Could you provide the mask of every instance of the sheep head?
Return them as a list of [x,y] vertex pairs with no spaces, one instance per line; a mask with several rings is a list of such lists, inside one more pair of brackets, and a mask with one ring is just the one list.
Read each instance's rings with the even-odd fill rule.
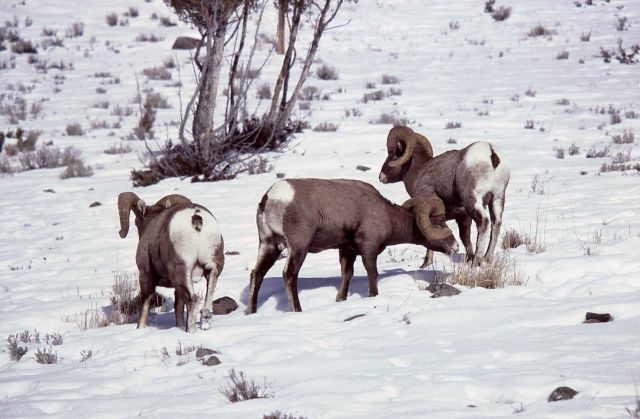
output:
[[383,183],[393,183],[402,181],[413,157],[417,145],[419,145],[425,159],[429,159],[433,157],[433,152],[432,147],[428,139],[424,136],[415,132],[411,128],[404,126],[396,126],[389,131],[387,139],[387,147],[388,155],[381,169],[379,176],[379,180]]
[[129,218],[130,212],[132,209],[136,217],[136,224],[139,235],[142,235],[145,226],[154,218],[159,214],[169,208],[175,205],[191,205],[192,201],[183,195],[175,194],[168,195],[162,198],[153,205],[147,206],[145,202],[134,193],[130,192],[124,192],[119,195],[118,200],[118,207],[121,227],[120,236],[124,239],[128,233],[129,225]]
[[446,225],[446,220],[445,207],[443,201],[436,196],[412,198],[405,202],[402,206],[413,211],[418,228],[424,237],[426,243],[426,247],[432,250],[441,252],[450,255],[458,251],[458,244],[452,232]]
[[146,211],[146,203],[133,192],[124,192],[119,194],[118,199],[118,209],[120,224],[120,231],[119,233],[121,238],[125,238],[127,236],[129,229],[129,219],[130,213],[132,209],[136,217],[136,224],[140,233],[140,229],[143,216]]

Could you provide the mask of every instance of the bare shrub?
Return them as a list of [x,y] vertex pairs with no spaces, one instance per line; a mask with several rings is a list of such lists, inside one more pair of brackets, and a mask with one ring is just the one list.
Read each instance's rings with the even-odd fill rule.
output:
[[[141,304],[138,288],[138,279],[137,275],[124,272],[114,273],[114,284],[112,288],[112,294],[110,298],[111,307],[108,317],[110,323],[114,323],[118,325],[125,324],[133,322],[133,318],[140,312]],[[159,297],[156,297],[153,305],[158,307]]]
[[175,61],[174,61],[172,57],[167,57],[163,62],[164,67],[168,69],[172,69],[177,67],[177,65]]
[[333,132],[337,131],[338,127],[339,126],[330,122],[322,122],[315,127],[314,126],[313,131],[318,132]]
[[107,90],[106,89],[102,87],[99,87],[95,89],[95,92],[98,94],[106,94],[107,92]]
[[372,82],[367,82],[365,85],[366,89],[375,89],[376,87],[376,83]]
[[463,125],[459,122],[447,122],[445,125],[445,129],[455,129],[463,127],[461,126]]
[[616,144],[629,144],[633,143],[635,139],[633,131],[629,129],[630,130],[624,130],[622,134],[617,134],[612,136],[613,143]]
[[82,36],[84,32],[84,23],[80,22],[75,22],[69,26],[66,30],[64,35],[68,38],[73,38]]
[[457,142],[457,140],[451,137],[449,137],[448,141],[447,139],[447,144],[456,144]]
[[538,25],[534,27],[528,32],[528,36],[531,37],[549,36],[553,35],[556,31],[550,30],[540,24],[538,24]]
[[398,88],[391,87],[388,92],[388,95],[391,96],[398,96],[402,95],[402,90]]
[[159,20],[160,26],[169,27],[177,26],[177,23],[173,22],[170,18],[171,17],[163,16],[159,18]]
[[157,36],[154,34],[139,34],[135,39],[136,42],[148,42],[153,43],[163,41],[164,39],[163,37]]
[[530,88],[525,91],[525,95],[531,97],[535,97],[536,95],[536,91]]
[[109,26],[117,26],[118,22],[118,15],[115,13],[111,13],[106,15],[106,21]]
[[321,91],[318,87],[314,86],[304,86],[301,91],[299,99],[305,101],[319,100],[321,97]]
[[562,51],[556,55],[556,59],[559,60],[568,59],[569,57],[569,52],[565,51]]
[[507,20],[511,15],[512,9],[511,7],[505,6],[501,6],[496,9],[495,9],[491,15],[494,20],[499,22]]
[[122,143],[118,145],[113,145],[107,149],[104,150],[104,153],[109,155],[124,154],[128,153],[132,151],[132,148],[128,145]]
[[325,64],[322,64],[321,66],[317,68],[315,73],[318,78],[322,80],[337,80],[338,78],[338,74],[336,69]]
[[27,103],[24,97],[12,94],[7,96],[7,101],[5,102],[1,101],[2,97],[0,97],[0,115],[6,116],[11,124],[16,124],[20,121],[25,121],[27,117]]
[[152,80],[170,80],[172,77],[171,72],[164,66],[157,66],[153,67],[149,67],[142,70],[142,73],[147,77]]
[[268,414],[264,414],[262,419],[307,419],[306,417],[302,416],[293,416],[295,415],[288,413],[290,414],[283,413],[280,411],[275,411]]
[[127,106],[123,107],[121,105],[117,105],[111,110],[111,115],[116,116],[122,117],[129,116],[133,115],[133,109]]
[[606,146],[602,149],[598,149],[594,147],[589,150],[586,155],[586,158],[601,158],[606,157],[609,155],[610,147]]
[[565,152],[564,148],[560,147],[556,147],[558,148],[554,148],[554,153],[556,158],[559,159],[564,159],[565,157]]
[[484,12],[487,13],[493,13],[494,11],[495,0],[487,0],[485,1],[485,5]]
[[75,122],[67,125],[65,129],[67,135],[72,136],[80,136],[84,135],[84,131],[80,123]]
[[298,106],[299,109],[303,111],[309,111],[311,108],[311,103],[307,101],[299,101]]
[[2,155],[1,157],[0,155],[0,174],[3,175],[10,175],[14,174],[16,170],[13,168],[11,160],[6,156]]
[[624,16],[621,16],[620,18],[619,16],[615,26],[617,31],[624,31],[628,30],[628,26],[627,21],[628,23],[628,18]]
[[263,398],[270,398],[275,396],[271,387],[271,383],[267,383],[266,378],[262,386],[255,384],[255,380],[246,378],[242,371],[236,372],[236,370],[232,368],[229,372],[228,378],[229,382],[225,388],[221,388],[220,392],[232,403],[254,399]]
[[625,118],[628,119],[640,119],[640,112],[637,112],[633,110],[631,110],[625,112]]
[[10,335],[7,339],[10,359],[14,361],[19,361],[28,351],[28,347],[18,345],[19,339],[17,335]]
[[383,91],[382,90],[378,90],[376,91],[364,94],[363,98],[362,99],[363,103],[367,103],[370,101],[380,101],[384,99],[385,95]]
[[590,32],[583,32],[580,37],[580,40],[583,42],[589,42],[591,37],[592,31],[588,31]]
[[629,161],[630,161],[630,150],[628,150],[624,152],[619,152],[614,155],[612,159],[612,163],[617,164],[625,163]]
[[139,12],[138,8],[133,7],[129,7],[127,13],[126,11],[125,15],[132,18],[135,18],[139,16]]
[[38,363],[43,364],[57,364],[57,353],[54,353],[52,347],[48,347],[43,349],[42,348],[38,348],[35,354],[35,358]]
[[357,108],[353,107],[355,108],[350,108],[345,110],[345,116],[348,117],[360,117],[363,115],[362,111],[358,108]]
[[570,103],[569,99],[565,98],[557,99],[555,103],[558,105],[566,106],[570,105]]
[[534,129],[535,127],[535,121],[533,120],[526,120],[524,127],[526,129]]
[[13,53],[20,54],[36,54],[37,50],[35,46],[28,40],[19,39],[18,41],[11,44],[11,49]]
[[370,121],[370,123],[375,124],[389,124],[394,126],[403,125],[409,125],[409,120],[405,117],[400,116],[397,111],[390,113],[384,113],[374,120]]
[[635,44],[631,45],[628,49],[622,46],[622,39],[618,39],[618,49],[606,49],[603,47],[600,48],[600,56],[605,63],[610,63],[613,57],[620,63],[629,65],[638,63],[638,55],[640,55],[640,44]]
[[259,86],[257,90],[257,98],[263,100],[271,99],[272,98],[272,94],[271,89],[268,83],[264,83]]
[[542,241],[539,229],[535,229],[533,238],[528,234],[519,232],[514,229],[507,229],[503,235],[501,245],[503,250],[507,250],[518,247],[525,244],[528,253],[541,253],[545,251],[546,247]]
[[105,100],[96,102],[92,105],[93,108],[104,109],[108,109],[110,104],[109,101]]
[[611,125],[619,124],[622,120],[622,119],[619,113],[618,114],[617,112],[610,115],[610,121]]
[[600,168],[600,173],[612,172],[613,171],[623,172],[631,170],[635,170],[635,171],[640,173],[640,163],[633,164],[623,163],[618,163],[610,162],[612,163],[603,162]]
[[580,148],[574,143],[572,143],[570,147],[569,145],[568,152],[568,153],[570,156],[579,155],[580,153]]
[[83,161],[79,160],[67,166],[64,171],[60,175],[60,179],[65,179],[79,177],[89,177],[93,175],[93,170],[91,166],[85,164]]
[[460,264],[455,266],[450,276],[447,277],[446,282],[456,285],[460,285],[472,288],[477,287],[481,287],[491,289],[503,288],[507,286],[520,286],[525,284],[525,282],[517,270],[514,262],[512,263],[506,255],[497,255],[490,261],[485,263],[478,267],[473,267],[469,264]]
[[381,82],[383,85],[396,84],[400,83],[400,79],[398,77],[391,75],[387,74],[383,74],[382,77]]

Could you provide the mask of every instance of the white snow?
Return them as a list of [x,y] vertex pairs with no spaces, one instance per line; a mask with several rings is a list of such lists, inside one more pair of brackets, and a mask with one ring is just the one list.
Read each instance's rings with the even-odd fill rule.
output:
[[[169,179],[135,192],[149,204],[170,193],[180,193],[209,208],[217,219],[228,254],[214,297],[229,296],[240,302],[238,311],[214,318],[210,329],[192,335],[174,327],[174,313],[158,313],[143,330],[132,324],[80,330],[83,315],[107,309],[115,274],[134,274],[137,233],[120,240],[116,201],[118,193],[133,189],[129,177],[146,151],[142,141],[120,141],[138,124],[137,83],[167,96],[172,108],[159,109],[154,127],[159,143],[176,136],[180,105],[195,86],[188,53],[169,50],[176,36],[195,34],[188,25],[161,27],[151,14],[178,20],[161,0],[100,2],[13,0],[0,3],[0,22],[18,20],[20,36],[39,44],[44,27],[56,31],[64,46],[38,49],[37,59],[73,65],[73,69],[38,71],[25,54],[15,56],[15,68],[0,69],[0,94],[24,97],[28,107],[41,102],[42,114],[20,122],[21,128],[43,130],[38,143],[77,147],[94,170],[93,177],[60,180],[60,169],[39,169],[0,178],[0,340],[24,330],[63,334],[56,365],[37,364],[34,353],[48,345],[28,344],[29,352],[18,362],[10,360],[6,344],[0,348],[0,417],[196,417],[255,418],[274,411],[312,418],[425,418],[511,417],[516,410],[523,417],[584,418],[626,417],[638,398],[640,377],[640,183],[637,171],[599,173],[601,164],[628,152],[631,164],[640,161],[639,143],[611,144],[611,137],[628,129],[639,135],[640,64],[603,63],[599,48],[615,49],[620,37],[625,47],[640,42],[640,2],[593,0],[593,6],[571,0],[503,0],[514,9],[509,20],[495,23],[480,1],[376,0],[347,4],[321,42],[318,57],[338,71],[339,80],[307,79],[331,98],[311,102],[311,111],[296,111],[314,127],[324,121],[340,125],[336,132],[306,131],[296,136],[286,153],[269,155],[273,171],[214,183],[190,183],[188,179]],[[395,203],[408,199],[402,184],[380,184],[377,173],[386,156],[386,136],[391,124],[373,124],[383,113],[406,118],[410,126],[430,139],[436,154],[483,140],[495,144],[512,164],[502,227],[537,236],[547,248],[542,253],[528,253],[523,245],[508,254],[527,284],[500,289],[466,288],[456,297],[432,299],[423,286],[435,276],[433,269],[418,270],[425,252],[418,246],[395,246],[379,255],[379,297],[368,298],[366,272],[359,261],[347,301],[333,302],[341,279],[337,250],[307,255],[298,283],[303,313],[290,313],[281,275],[283,260],[275,264],[261,287],[257,315],[244,316],[250,273],[257,254],[256,205],[281,172],[288,177],[351,178],[369,182]],[[220,392],[232,367],[259,383],[270,382],[275,397],[231,404]],[[175,355],[177,346],[202,345],[219,351],[220,365],[206,368],[191,354]],[[141,71],[171,58],[178,64],[169,81],[148,81]],[[547,396],[558,386],[569,386],[580,392],[573,400],[547,403]],[[281,64],[274,55],[256,83],[272,82]],[[612,314],[613,323],[582,324],[586,311]],[[364,94],[394,88],[402,92],[379,101],[363,101]],[[270,8],[260,30],[274,39],[277,18]],[[108,155],[102,151],[121,142],[134,148],[130,154]],[[434,270],[450,272],[455,262],[438,253]],[[575,143],[581,154],[558,159],[553,148],[567,148]],[[73,22],[84,22],[84,35],[73,38],[64,35]],[[82,136],[67,136],[64,127],[78,121],[87,132]],[[530,38],[526,33],[539,23],[556,34]],[[590,149],[601,149],[610,144],[609,158],[584,158]],[[110,27],[104,17],[113,12],[129,24]],[[618,110],[623,121],[611,125],[608,105]],[[140,34],[160,36],[161,42],[135,42]],[[132,108],[130,116],[111,115],[116,106]],[[1,131],[17,127],[0,114]],[[619,17],[627,17],[627,31],[615,30]],[[398,77],[399,84],[383,85],[382,75]],[[0,52],[0,63],[11,61],[11,48]],[[107,121],[111,129],[90,128],[95,121]],[[138,8],[139,17],[123,17],[130,6]],[[264,58],[270,50],[264,42],[257,54]],[[461,122],[461,128],[445,129],[448,122]],[[107,110],[94,106],[107,100]],[[579,39],[591,31],[589,43]],[[566,50],[568,59],[555,59]],[[160,290],[171,299],[172,290]]]

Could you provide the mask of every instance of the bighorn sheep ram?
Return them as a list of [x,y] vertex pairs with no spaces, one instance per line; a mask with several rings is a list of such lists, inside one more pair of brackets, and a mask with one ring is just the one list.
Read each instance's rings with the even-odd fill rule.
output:
[[444,206],[439,199],[417,199],[407,201],[404,206],[395,205],[383,197],[372,185],[354,180],[291,179],[277,182],[266,193],[258,206],[256,218],[259,236],[259,247],[257,261],[251,275],[247,313],[256,313],[258,293],[265,274],[274,264],[283,250],[287,248],[288,254],[283,276],[291,308],[295,311],[301,311],[297,288],[298,273],[308,252],[314,253],[329,249],[339,249],[342,280],[335,301],[345,300],[353,273],[353,266],[357,255],[361,255],[369,280],[369,296],[378,295],[377,280],[377,256],[389,245],[408,243],[423,245],[431,249],[449,254],[456,252],[458,245],[451,231],[446,227]]
[[140,296],[142,305],[137,328],[145,328],[151,299],[155,292],[156,286],[171,287],[175,289],[175,306],[176,326],[181,327],[185,324],[183,314],[185,303],[187,307],[187,332],[195,332],[198,303],[198,297],[194,291],[193,283],[198,281],[204,273],[207,278],[207,291],[203,310],[201,312],[202,320],[211,319],[213,296],[218,277],[224,266],[224,244],[216,219],[207,208],[192,202],[184,196],[175,194],[165,196],[152,206],[147,206],[144,201],[132,192],[123,192],[118,197],[118,207],[120,222],[120,237],[124,239],[129,231],[129,213],[133,210],[139,235],[139,241],[136,254],[136,263],[139,270]]
[[[505,200],[505,193],[510,177],[510,170],[505,159],[492,144],[485,142],[476,142],[460,150],[451,150],[434,157],[431,145],[427,138],[404,126],[398,126],[390,130],[387,139],[387,147],[388,155],[380,171],[379,180],[383,183],[391,183],[403,181],[408,194],[414,198],[438,197],[444,202],[447,219],[455,219],[458,225],[461,239],[466,250],[466,258],[477,265],[485,259],[491,259],[498,240]],[[475,255],[470,237],[471,231],[471,219],[475,222],[478,232]],[[428,251],[425,263],[429,263],[433,253]],[[487,247],[487,238],[489,234],[489,221],[491,221],[490,241]],[[481,253],[486,249],[483,257]]]

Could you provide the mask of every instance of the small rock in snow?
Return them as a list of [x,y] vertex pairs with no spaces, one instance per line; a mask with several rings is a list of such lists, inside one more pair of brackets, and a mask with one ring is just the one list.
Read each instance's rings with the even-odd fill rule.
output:
[[218,357],[214,356],[212,356],[208,358],[207,357],[206,361],[202,361],[203,365],[208,366],[212,366],[219,365],[221,362]]
[[564,386],[556,388],[548,397],[548,402],[551,402],[563,400],[569,400],[575,397],[578,392],[571,388]]
[[214,315],[225,315],[237,309],[238,305],[236,301],[230,297],[224,296],[213,301],[212,306],[213,304],[212,310]]
[[356,169],[364,172],[371,170],[371,168],[366,166],[361,165],[357,165]]
[[582,323],[594,323],[609,322],[613,320],[613,317],[608,313],[598,314],[600,313],[587,312],[585,317],[585,321]]
[[352,316],[351,316],[345,319],[344,322],[352,321],[353,320],[357,318],[365,316],[367,314],[357,314]]
[[279,179],[281,179],[285,177],[285,173],[280,172],[276,174],[276,177]]
[[229,255],[231,256],[236,255],[240,255],[240,252],[236,251],[227,251],[226,250],[225,255]]
[[448,284],[444,283],[432,282],[426,290],[433,294],[430,298],[449,297],[453,296],[458,295],[461,291],[454,287]]
[[57,193],[52,189],[47,189],[43,190],[43,192],[48,193]]
[[203,358],[207,356],[215,354],[219,354],[219,352],[208,348],[201,347],[196,350],[196,358]]
[[96,201],[89,205],[90,208],[97,207],[103,205],[100,202]]

